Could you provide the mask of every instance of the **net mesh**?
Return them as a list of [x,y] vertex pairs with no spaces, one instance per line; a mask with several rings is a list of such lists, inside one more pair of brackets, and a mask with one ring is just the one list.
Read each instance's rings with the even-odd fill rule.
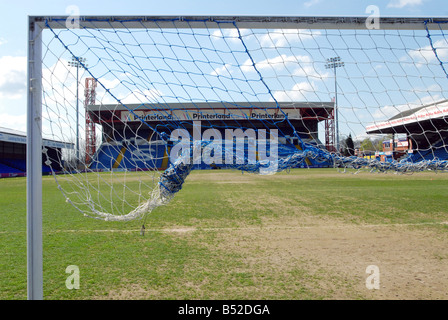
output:
[[413,30],[323,29],[242,29],[237,21],[203,21],[203,27],[180,18],[167,21],[152,20],[155,27],[146,28],[147,19],[135,19],[130,29],[128,20],[111,20],[109,28],[104,28],[105,21],[90,20],[89,27],[73,28],[56,27],[47,23],[43,38],[43,137],[56,142],[55,147],[44,148],[45,166],[49,167],[66,199],[85,215],[107,220],[127,220],[141,218],[158,206],[165,204],[179,191],[192,169],[234,169],[264,174],[270,174],[291,168],[334,167],[343,170],[408,173],[425,170],[446,171],[448,152],[446,148],[448,103],[444,89],[447,81],[445,62],[448,57],[448,46],[443,22],[438,30],[430,31],[424,23]]

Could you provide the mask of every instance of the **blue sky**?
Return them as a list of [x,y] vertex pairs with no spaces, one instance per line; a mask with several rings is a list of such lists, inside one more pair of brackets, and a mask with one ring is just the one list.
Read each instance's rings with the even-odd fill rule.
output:
[[366,9],[370,4],[378,7],[381,16],[422,16],[433,17],[448,16],[448,8],[445,0],[369,0],[365,1],[341,0],[314,0],[300,1],[280,0],[276,1],[268,0],[252,0],[248,1],[236,0],[219,1],[185,0],[166,1],[140,0],[115,1],[91,0],[87,1],[43,0],[26,0],[12,1],[0,0],[0,123],[0,127],[8,127],[20,130],[25,130],[26,96],[26,61],[27,39],[27,15],[67,15],[69,6],[74,5],[78,7],[81,15],[262,15],[315,16],[368,16]]
[[172,0],[168,1],[152,0],[129,0],[125,1],[105,0],[86,0],[80,1],[68,0],[27,0],[11,1],[1,0],[0,9],[0,44],[0,56],[9,55],[24,55],[26,50],[27,15],[66,15],[68,6],[75,5],[79,7],[81,15],[303,15],[308,16],[317,15],[330,15],[367,16],[366,9],[369,5],[375,5],[379,8],[381,16],[448,16],[448,7],[445,0],[308,0],[304,1],[294,0],[230,0],[222,1],[200,0]]

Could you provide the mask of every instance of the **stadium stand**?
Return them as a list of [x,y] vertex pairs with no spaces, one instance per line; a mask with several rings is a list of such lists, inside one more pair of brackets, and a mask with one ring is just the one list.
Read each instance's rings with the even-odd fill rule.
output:
[[[0,178],[9,177],[26,176],[26,133],[8,128],[0,128]],[[43,139],[43,146],[47,149],[47,153],[52,157],[55,158],[62,154],[61,149],[73,149],[73,144],[54,141],[53,140]],[[46,159],[43,156],[42,163],[42,174],[50,174],[53,170],[57,173],[62,169],[59,164],[59,161],[52,162],[51,167],[45,163]]]
[[21,170],[16,169],[12,167],[10,167],[0,162],[0,172],[1,174],[18,173],[23,173],[23,171]]
[[[448,150],[447,146],[448,140],[448,100],[443,100],[437,102],[413,108],[400,112],[386,121],[376,123],[366,128],[367,134],[383,134],[392,135],[391,141],[395,141],[390,150],[389,154],[385,157],[385,161],[396,160],[409,161],[414,163],[424,160],[448,160]],[[402,150],[396,146],[401,140],[394,137],[395,135],[407,136],[403,140],[407,142],[406,148],[404,157]],[[387,140],[383,145],[383,151],[386,151],[389,141]]]
[[[174,103],[170,104],[171,113],[160,117],[160,110],[167,109],[166,105],[153,104],[127,105],[127,108],[115,105],[87,105],[87,110],[92,121],[102,126],[102,143],[95,154],[89,168],[95,170],[145,170],[149,168],[157,168],[164,171],[169,165],[168,153],[173,146],[164,142],[147,126],[142,126],[142,122],[136,116],[140,117],[160,132],[164,132],[168,135],[176,128],[175,123],[181,121],[183,125],[190,130],[193,137],[193,122],[202,121],[201,136],[207,128],[214,128],[225,138],[225,129],[234,129],[242,127],[258,129],[277,129],[287,134],[279,139],[279,157],[282,153],[289,154],[288,149],[300,148],[299,140],[295,138],[290,126],[282,118],[275,103],[265,102],[243,102],[232,104],[220,103]],[[329,149],[333,142],[325,141],[325,146],[318,138],[318,123],[325,121],[333,121],[334,102],[295,102],[282,105],[282,109],[288,114],[289,120],[294,126],[302,141],[324,149]],[[328,167],[329,163],[307,158],[304,167]],[[214,169],[213,164],[195,164],[194,169]],[[260,109],[269,115],[273,119],[261,119]],[[245,151],[249,150],[246,144]],[[131,114],[128,109],[133,110]]]

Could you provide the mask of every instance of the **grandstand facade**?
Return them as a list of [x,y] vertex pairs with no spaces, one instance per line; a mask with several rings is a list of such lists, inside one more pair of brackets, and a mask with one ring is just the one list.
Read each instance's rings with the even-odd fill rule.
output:
[[[448,100],[443,100],[438,102],[425,105],[407,110],[399,113],[388,120],[383,122],[376,123],[366,128],[368,134],[384,134],[391,135],[392,139],[388,139],[383,142],[383,151],[381,155],[381,159],[392,160],[401,160],[405,159],[412,162],[417,162],[423,160],[448,160]],[[396,138],[396,135],[401,135],[401,137]]]
[[[0,128],[0,178],[11,177],[26,176],[26,133],[19,131],[6,128]],[[60,159],[62,154],[62,149],[73,149],[73,144],[60,142],[52,140],[43,139],[43,147],[45,147],[49,159]],[[52,169],[56,172],[61,171],[60,160],[52,161],[50,165],[46,164],[47,157],[43,157],[42,162],[42,174],[50,174]]]
[[[103,170],[117,169],[130,170],[143,170],[147,168],[156,168],[160,170],[165,170],[169,163],[170,143],[160,137],[155,131],[169,136],[175,129],[182,128],[187,130],[194,136],[193,127],[200,122],[202,133],[207,129],[212,128],[225,136],[225,130],[247,128],[256,129],[277,129],[283,136],[279,141],[280,151],[285,148],[301,148],[297,135],[302,141],[317,145],[322,148],[334,148],[333,141],[326,140],[324,145],[319,139],[318,126],[320,122],[325,121],[325,128],[335,128],[329,122],[333,121],[334,102],[302,102],[280,103],[280,109],[276,102],[236,103],[214,102],[216,103],[185,103],[124,105],[87,105],[87,111],[90,119],[95,123],[101,125],[102,133],[102,142],[90,165],[90,169]],[[321,167],[327,164],[316,162],[312,159],[306,159],[306,167]],[[215,167],[203,163],[195,166],[195,169],[211,169]],[[326,132],[326,137],[335,135]]]

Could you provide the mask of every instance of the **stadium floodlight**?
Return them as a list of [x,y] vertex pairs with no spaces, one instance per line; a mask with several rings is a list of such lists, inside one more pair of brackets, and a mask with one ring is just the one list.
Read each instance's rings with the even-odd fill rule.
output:
[[[52,168],[54,178],[65,200],[85,216],[114,221],[145,220],[153,209],[167,204],[182,187],[188,174],[195,168],[225,168],[269,175],[289,168],[330,167],[378,172],[391,171],[403,173],[427,170],[448,170],[448,162],[439,155],[429,158],[429,151],[448,145],[447,131],[448,105],[446,86],[447,76],[442,53],[448,52],[446,32],[448,24],[445,18],[379,18],[381,30],[367,28],[365,17],[152,16],[79,16],[75,25],[68,23],[74,17],[29,17],[28,66],[27,181],[28,299],[42,299],[42,161]],[[331,119],[336,106],[344,112],[344,122],[337,118],[340,128],[352,135],[406,133],[415,149],[402,161],[348,157],[327,150],[319,138],[321,122]],[[97,105],[88,105],[80,112],[76,103],[66,98],[72,90],[64,57],[75,57],[69,66],[83,69],[97,84]],[[79,120],[86,115],[101,129],[102,142],[88,164],[79,154]],[[344,90],[345,103],[341,106],[328,101],[328,79],[324,66],[335,71],[335,94],[337,93],[336,68],[344,66],[350,77],[337,76],[349,89]],[[72,170],[67,150],[60,148],[56,154],[42,148],[42,134],[49,140],[68,142],[77,140],[77,160],[83,170]],[[344,58],[346,65],[338,58],[326,59],[335,52]],[[430,105],[423,105],[429,100],[441,99]]]
[[68,62],[68,66],[76,68],[76,159],[79,159],[79,69],[82,68],[87,68],[88,66],[86,63],[86,58],[72,56],[72,60]]
[[336,151],[340,153],[339,147],[340,143],[339,138],[339,115],[337,93],[337,75],[336,70],[338,67],[342,67],[344,66],[344,62],[342,62],[340,57],[333,57],[335,58],[331,58],[327,59],[325,66],[326,69],[332,69],[334,72],[334,87],[335,95],[334,99],[335,105],[334,103],[335,113],[335,121],[336,141]]

